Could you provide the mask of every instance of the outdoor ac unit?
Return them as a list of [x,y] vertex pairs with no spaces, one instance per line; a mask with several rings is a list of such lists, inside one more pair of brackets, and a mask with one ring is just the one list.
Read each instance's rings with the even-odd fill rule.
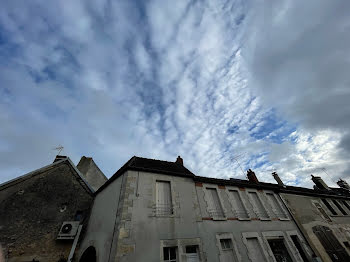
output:
[[66,221],[65,223],[64,221],[60,229],[57,239],[74,239],[77,233],[79,226],[80,222],[78,221]]

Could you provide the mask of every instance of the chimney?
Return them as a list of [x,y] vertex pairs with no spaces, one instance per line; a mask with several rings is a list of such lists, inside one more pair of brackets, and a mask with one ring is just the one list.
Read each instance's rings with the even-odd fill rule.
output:
[[330,190],[330,189],[327,185],[322,179],[321,177],[316,177],[312,175],[311,174],[312,180],[315,184],[318,189],[325,190]]
[[179,156],[178,156],[175,162],[175,163],[179,164],[183,166],[183,159]]
[[56,162],[67,158],[67,156],[57,155],[56,156],[53,162],[54,164]]
[[247,175],[248,179],[250,182],[258,184],[259,182],[255,174],[255,172],[253,172],[250,168],[247,172]]
[[285,187],[284,183],[282,181],[277,173],[278,172],[272,172],[272,174],[274,178],[278,184],[280,186]]
[[339,187],[345,189],[350,190],[350,188],[349,184],[345,181],[341,179],[339,179],[339,181],[337,183]]

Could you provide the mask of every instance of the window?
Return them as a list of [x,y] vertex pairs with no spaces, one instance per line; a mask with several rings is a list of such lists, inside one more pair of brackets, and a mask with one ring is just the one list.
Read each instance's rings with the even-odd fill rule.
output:
[[199,260],[198,251],[199,249],[197,245],[192,245],[190,246],[186,246],[186,259],[187,257],[186,261],[189,262],[198,262]]
[[309,261],[302,247],[297,235],[291,235],[291,238],[301,257],[303,261],[303,262],[307,262]]
[[332,214],[333,215],[337,215],[337,213],[334,209],[329,203],[326,199],[321,199],[321,200]]
[[331,222],[331,220],[327,213],[325,211],[320,204],[321,203],[316,202],[312,203],[314,204],[323,217],[325,219],[330,222]]
[[350,205],[346,202],[348,201],[342,200],[343,205],[348,209],[349,212],[350,210]]
[[171,190],[170,182],[168,181],[156,181],[156,214],[159,216],[163,216],[172,215],[173,213]]
[[273,193],[267,193],[266,195],[276,216],[280,218],[288,218],[287,216],[280,205],[276,197]]
[[333,199],[332,200],[332,201],[337,207],[343,215],[347,215],[347,213],[340,204],[337,200]]
[[222,259],[219,260],[222,262],[230,262],[234,261],[234,262],[238,261],[235,254],[233,247],[233,244],[231,239],[229,238],[225,239],[220,239],[220,243],[222,252]]
[[224,214],[222,206],[216,189],[214,188],[207,188],[208,193],[209,197],[208,209],[210,216],[215,217],[224,217]]
[[236,190],[235,190],[230,191],[230,192],[232,196],[233,202],[233,207],[235,216],[242,219],[246,219],[250,217],[249,216],[245,207],[243,204],[242,199],[238,191]]
[[266,257],[264,256],[262,248],[259,242],[258,238],[254,237],[250,238],[246,238],[248,251],[249,252],[249,256],[252,262],[266,262]]
[[268,240],[268,243],[275,258],[276,262],[293,262],[289,253],[285,245],[284,240],[284,239],[279,238],[281,239],[272,239]]
[[177,247],[164,247],[163,250],[163,261],[170,262],[174,262],[178,261],[177,258]]
[[254,210],[258,217],[265,219],[269,218],[268,214],[264,206],[256,192],[249,192],[249,195],[251,199]]

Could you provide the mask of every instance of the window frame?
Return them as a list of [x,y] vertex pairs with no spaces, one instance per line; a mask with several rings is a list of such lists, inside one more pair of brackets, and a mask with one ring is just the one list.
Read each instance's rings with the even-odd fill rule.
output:
[[[253,190],[249,189],[251,190],[247,190],[248,200],[249,200],[254,212],[257,217],[258,218],[263,221],[270,221],[272,216],[271,215],[269,211],[269,210],[266,205],[266,201],[263,201],[262,197],[261,199],[261,195],[264,195],[264,193],[261,189],[260,193],[258,190]],[[265,210],[267,215],[267,217],[262,217],[253,200],[250,194],[250,193],[254,193],[258,196],[257,197]]]
[[[176,184],[171,177],[163,175],[158,175],[156,174],[153,178],[153,184],[152,189],[153,193],[152,200],[153,198],[152,210],[152,214],[151,216],[159,218],[169,218],[178,217],[178,202],[176,198],[175,190]],[[158,215],[157,212],[157,188],[156,183],[159,182],[169,182],[170,184],[171,201],[172,205],[172,214],[166,215]]]
[[[241,190],[238,188],[230,187],[226,187],[226,192],[228,196],[228,200],[229,200],[234,217],[242,221],[247,221],[251,220],[251,213],[248,208],[247,205],[246,201],[249,201],[249,196],[247,196],[246,192]],[[237,192],[240,200],[245,211],[247,215],[247,218],[240,217],[240,216],[236,214],[236,210],[234,204],[235,201],[232,194],[232,190],[233,191]],[[246,197],[243,197],[244,193]]]
[[[289,221],[290,219],[289,212],[287,211],[286,210],[284,205],[282,201],[279,196],[275,193],[271,191],[264,191],[265,197],[267,200],[267,201],[271,207],[272,211],[276,216],[279,220],[284,221]],[[279,205],[280,209],[281,209],[283,214],[285,217],[278,216],[278,213],[276,209],[275,211],[274,205],[270,200],[268,196],[268,195],[272,195],[276,201],[276,204]]]
[[221,257],[223,256],[223,251],[229,250],[227,249],[222,249],[221,242],[222,239],[230,239],[232,244],[232,250],[233,254],[237,260],[238,262],[242,262],[242,258],[239,251],[237,244],[234,237],[232,233],[226,232],[222,233],[217,233],[216,236],[216,244],[218,248],[219,252],[219,261],[221,261]]
[[248,241],[247,239],[251,238],[255,238],[257,239],[261,249],[262,253],[264,256],[266,261],[270,261],[269,256],[267,252],[262,239],[258,233],[256,232],[246,232],[242,233],[243,242],[246,247],[247,251],[247,254],[250,260],[253,261],[252,259],[250,250],[248,245]]
[[[214,220],[218,221],[227,220],[227,210],[225,209],[224,202],[220,193],[220,191],[218,187],[218,185],[209,184],[205,184],[204,186],[203,184],[204,195],[204,199],[206,203],[206,210],[209,216],[210,217]],[[217,193],[218,197],[221,207],[223,213],[223,217],[212,215],[210,212],[210,206],[211,196],[208,195],[210,194],[208,189],[215,189]]]

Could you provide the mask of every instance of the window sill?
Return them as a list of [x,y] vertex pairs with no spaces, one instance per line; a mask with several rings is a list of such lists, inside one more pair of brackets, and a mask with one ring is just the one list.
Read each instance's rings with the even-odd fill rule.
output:
[[225,217],[212,217],[212,220],[217,221],[227,221],[227,218]]
[[290,221],[290,219],[288,218],[279,218],[280,221]]

